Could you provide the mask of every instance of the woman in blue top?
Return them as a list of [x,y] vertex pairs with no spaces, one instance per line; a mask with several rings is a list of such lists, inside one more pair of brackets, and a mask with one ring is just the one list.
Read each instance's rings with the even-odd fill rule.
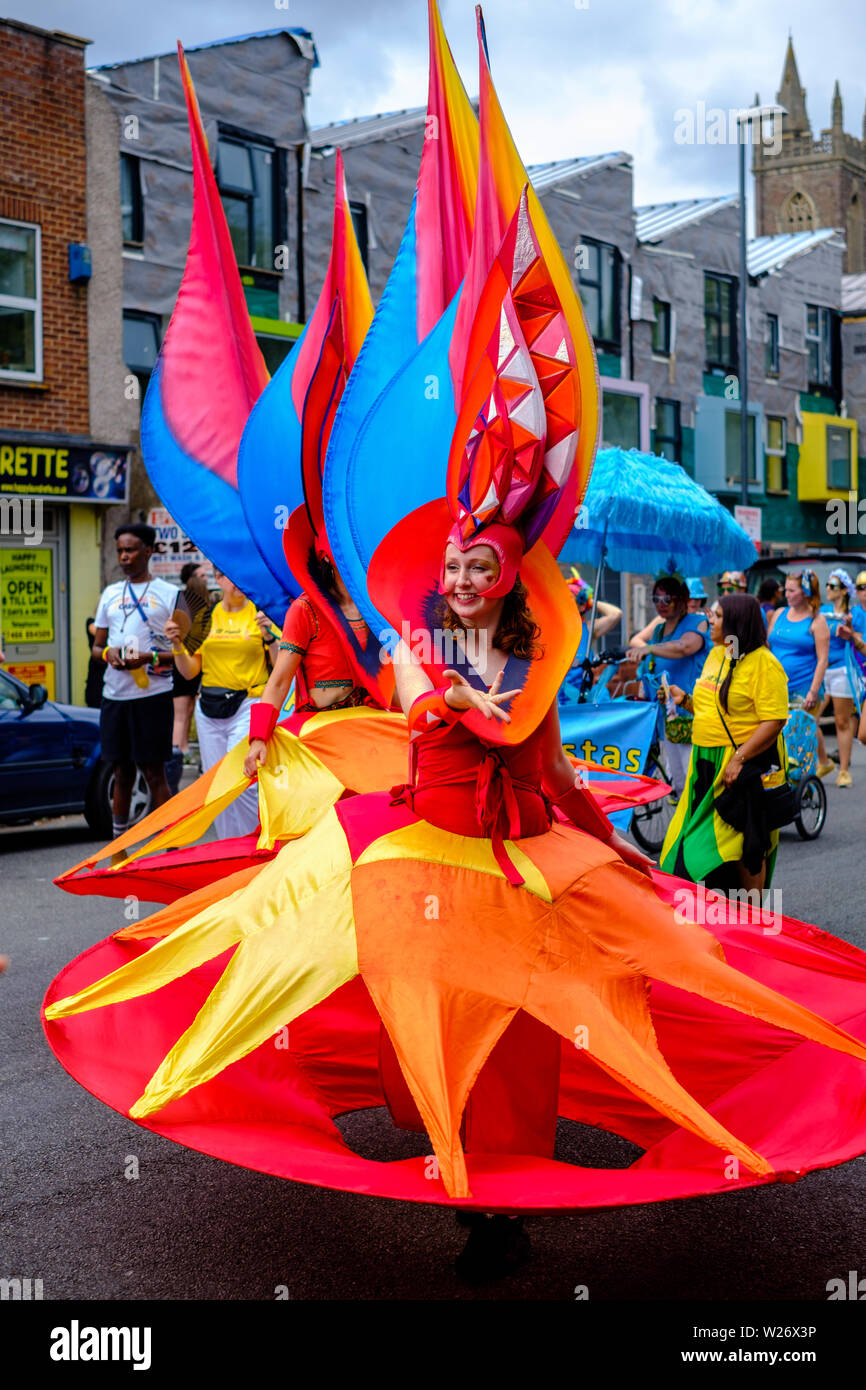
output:
[[[675,685],[690,694],[703,665],[709,643],[709,621],[705,612],[688,613],[689,590],[687,584],[676,575],[662,574],[657,577],[653,587],[652,600],[658,616],[631,639],[628,656],[641,662],[638,675],[654,678],[653,685],[665,672],[669,685]],[[672,742],[666,735],[665,742],[666,763],[676,795],[680,796],[685,786],[692,742]]]
[[828,759],[817,713],[822,693],[822,683],[827,666],[830,636],[826,621],[820,611],[820,591],[817,577],[811,569],[805,569],[799,574],[788,574],[785,583],[785,606],[771,613],[768,622],[768,645],[785,670],[788,680],[790,701],[799,703],[807,710],[815,713],[818,737],[818,776],[825,776],[834,766]]
[[852,637],[846,635],[855,632],[862,636],[866,627],[863,609],[858,605],[851,606],[855,596],[855,587],[848,573],[843,568],[836,568],[829,574],[826,586],[828,601],[820,609],[828,625],[830,636],[828,666],[824,680],[825,690],[832,699],[839,751],[839,772],[836,779],[836,786],[851,787],[852,779],[849,768],[855,728],[855,696],[849,669]]

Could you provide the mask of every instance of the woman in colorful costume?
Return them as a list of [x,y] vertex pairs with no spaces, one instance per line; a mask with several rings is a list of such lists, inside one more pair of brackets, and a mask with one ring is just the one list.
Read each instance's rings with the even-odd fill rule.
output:
[[[863,1033],[864,955],[787,933],[782,951],[746,921],[721,920],[745,970],[728,965],[716,935],[670,909],[668,884],[650,882],[643,857],[615,836],[562,757],[555,696],[579,637],[580,621],[544,536],[559,497],[567,501],[573,450],[550,454],[551,412],[542,401],[535,364],[562,334],[550,285],[541,285],[550,339],[513,309],[521,284],[539,265],[525,220],[508,247],[509,292],[487,335],[454,443],[447,496],[413,511],[387,534],[370,564],[370,595],[389,620],[429,634],[427,651],[396,654],[400,694],[414,734],[408,785],[339,801],[249,880],[226,882],[164,910],[145,925],[164,936],[142,954],[139,943],[107,941],[67,967],[48,992],[45,1013],[48,1040],[67,1069],[106,1102],[172,1138],[262,1170],[335,1186],[504,1213],[654,1199],[765,1181],[863,1150],[866,1044],[808,1007],[814,998]],[[435,1152],[429,1158],[379,1165],[352,1154],[329,1117],[384,1101],[403,1128],[425,1128]],[[557,1113],[634,1136],[649,1151],[625,1173],[572,1168],[552,1158]],[[784,1066],[802,1095],[832,1118],[791,1132],[777,1077]],[[134,1058],[111,1042],[135,1025],[141,1029]],[[536,445],[514,453],[528,419]],[[764,981],[790,979],[793,999]],[[801,1057],[800,1038],[824,1045]],[[835,1081],[832,1099],[824,1095],[829,1066]],[[576,392],[576,374],[564,368],[562,379]],[[530,394],[509,389],[519,373]],[[832,997],[820,985],[832,973]]]

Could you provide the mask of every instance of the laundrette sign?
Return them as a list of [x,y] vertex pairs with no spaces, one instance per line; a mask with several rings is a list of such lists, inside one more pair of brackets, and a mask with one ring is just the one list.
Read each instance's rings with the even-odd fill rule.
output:
[[71,501],[117,503],[127,501],[128,453],[131,446],[94,445],[64,446],[51,439],[22,441],[0,435],[0,493],[15,493],[28,495],[53,496]]

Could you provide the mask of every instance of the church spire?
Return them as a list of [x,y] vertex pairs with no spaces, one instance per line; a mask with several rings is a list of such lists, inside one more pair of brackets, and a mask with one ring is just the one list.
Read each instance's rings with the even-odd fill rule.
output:
[[843,128],[843,107],[841,93],[838,78],[835,83],[832,105],[832,125],[834,132],[842,132]]
[[777,95],[777,101],[787,109],[788,114],[784,119],[784,132],[794,134],[811,134],[805,103],[806,91],[801,85],[797,68],[792,39],[789,34],[781,85]]

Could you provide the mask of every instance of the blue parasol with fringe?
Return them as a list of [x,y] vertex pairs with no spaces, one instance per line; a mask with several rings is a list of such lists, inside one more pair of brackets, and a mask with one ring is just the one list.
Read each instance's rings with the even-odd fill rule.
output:
[[681,466],[662,457],[633,450],[607,448],[597,454],[583,505],[560,558],[578,564],[606,564],[617,570],[643,574],[672,569],[697,576],[732,569],[746,570],[755,562],[756,554],[753,542],[731,514],[712,494],[688,476]]

